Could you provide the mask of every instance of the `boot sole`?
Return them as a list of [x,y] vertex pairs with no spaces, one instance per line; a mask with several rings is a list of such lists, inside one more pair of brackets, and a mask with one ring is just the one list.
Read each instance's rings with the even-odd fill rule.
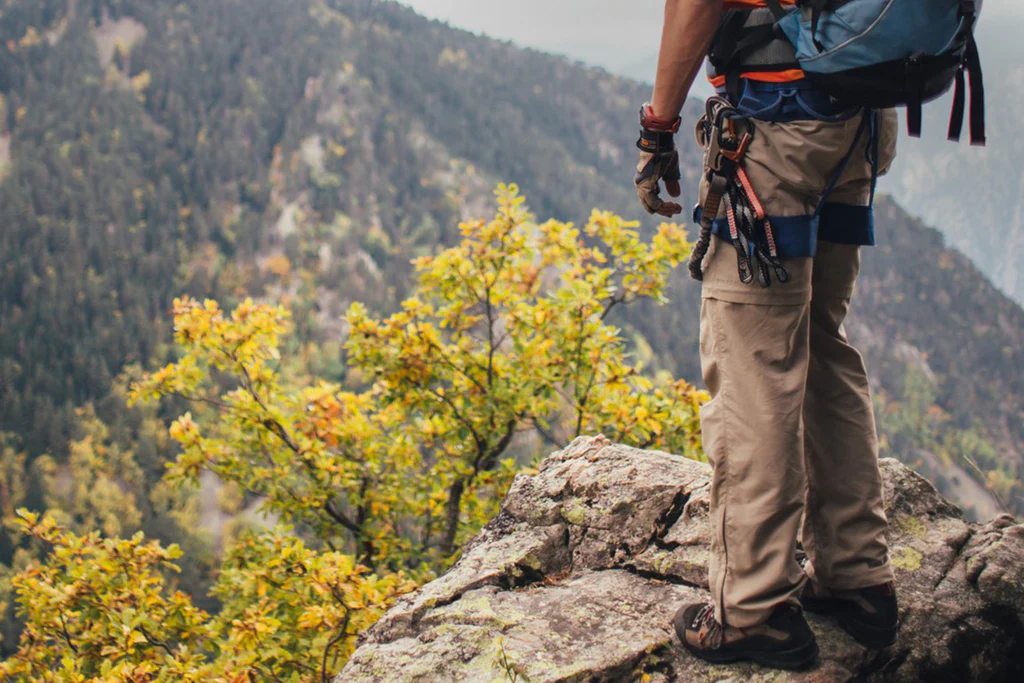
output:
[[854,612],[846,607],[841,600],[819,599],[805,601],[803,605],[808,612],[828,616],[833,616],[840,627],[852,637],[861,645],[869,649],[882,649],[892,646],[897,640],[900,624],[896,624],[891,626],[883,627],[872,626],[857,619]]
[[800,670],[808,668],[818,659],[819,649],[815,640],[811,640],[803,645],[789,650],[771,651],[701,651],[693,649],[683,640],[683,644],[690,653],[703,660],[715,664],[726,664],[745,661],[753,662],[770,668],[788,670]]

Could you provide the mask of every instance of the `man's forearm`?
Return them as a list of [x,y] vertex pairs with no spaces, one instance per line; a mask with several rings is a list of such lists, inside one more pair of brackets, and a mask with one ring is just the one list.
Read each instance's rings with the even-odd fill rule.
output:
[[653,113],[661,120],[673,120],[678,116],[692,84],[702,64],[711,40],[718,26],[722,12],[723,0],[666,0],[665,18],[652,104]]

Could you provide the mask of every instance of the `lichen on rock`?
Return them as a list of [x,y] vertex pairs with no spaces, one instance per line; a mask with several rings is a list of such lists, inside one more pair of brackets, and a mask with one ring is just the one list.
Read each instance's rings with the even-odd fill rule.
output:
[[536,474],[517,477],[497,517],[471,542],[449,572],[399,602],[365,636],[336,683],[506,683],[515,679],[531,683],[679,683],[693,681],[1024,681],[1024,527],[1003,516],[983,526],[972,525],[925,480],[891,459],[882,462],[890,535],[904,627],[897,645],[884,651],[865,651],[829,620],[810,616],[822,650],[819,664],[805,672],[781,673],[753,665],[714,667],[685,654],[672,632],[669,619],[681,604],[706,598],[709,549],[707,465],[664,453],[634,450],[597,437],[580,439],[544,460]]

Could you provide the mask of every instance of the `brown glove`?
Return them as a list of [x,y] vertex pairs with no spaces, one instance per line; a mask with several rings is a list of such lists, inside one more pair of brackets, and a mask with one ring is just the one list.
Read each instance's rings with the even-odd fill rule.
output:
[[679,130],[680,118],[670,122],[656,119],[648,103],[641,108],[640,115],[641,131],[637,146],[640,151],[640,157],[634,181],[639,199],[648,213],[671,217],[683,212],[681,205],[673,202],[665,202],[660,195],[660,183],[664,182],[668,194],[673,197],[677,197],[681,194],[679,160],[674,141],[674,134]]

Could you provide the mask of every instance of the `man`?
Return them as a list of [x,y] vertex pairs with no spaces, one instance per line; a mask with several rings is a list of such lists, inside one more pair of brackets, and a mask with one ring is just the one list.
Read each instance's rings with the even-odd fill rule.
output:
[[[868,648],[893,644],[900,623],[888,554],[875,424],[866,371],[860,354],[848,343],[843,327],[858,273],[860,246],[873,244],[872,203],[876,176],[887,171],[895,153],[896,113],[849,109],[813,88],[794,64],[780,64],[777,53],[771,66],[758,69],[755,51],[742,51],[749,64],[729,63],[730,73],[715,73],[712,81],[730,102],[711,102],[699,136],[707,147],[706,168],[729,158],[716,155],[715,135],[723,134],[738,162],[724,194],[712,172],[702,182],[701,197],[713,235],[693,271],[703,282],[700,343],[703,377],[712,397],[701,414],[705,451],[713,467],[710,516],[713,536],[710,575],[712,603],[684,606],[674,620],[681,642],[697,656],[712,662],[752,661],[781,668],[801,668],[813,663],[819,650],[801,608],[833,614],[841,626]],[[722,50],[719,23],[773,23],[772,14],[795,1],[732,0],[668,0],[653,102],[642,111],[641,156],[636,180],[639,197],[649,212],[672,218],[683,208],[658,196],[660,181],[674,198],[680,193],[677,155],[666,142],[679,127],[679,111],[709,49]],[[798,536],[808,557],[803,567],[796,558]],[[730,127],[732,138],[713,126]]]

